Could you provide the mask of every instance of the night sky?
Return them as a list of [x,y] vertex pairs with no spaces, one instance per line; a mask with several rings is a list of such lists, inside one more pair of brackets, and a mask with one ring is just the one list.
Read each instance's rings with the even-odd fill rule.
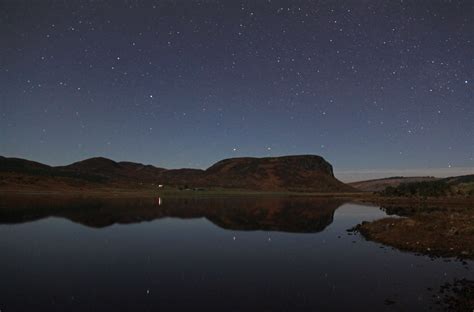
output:
[[187,167],[204,168],[223,158],[243,156],[274,156],[292,154],[318,154],[329,160],[347,181],[353,175],[402,170],[409,175],[428,167],[426,173],[468,173],[474,166],[474,1],[383,1],[379,0],[341,1],[25,1],[0,0],[0,155],[31,159],[53,165],[61,165],[95,156],[146,163],[169,168]]

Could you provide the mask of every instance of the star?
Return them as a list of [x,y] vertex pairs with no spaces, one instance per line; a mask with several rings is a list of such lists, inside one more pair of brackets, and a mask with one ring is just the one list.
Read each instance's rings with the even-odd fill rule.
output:
[[[467,144],[472,141],[472,92],[470,84],[473,74],[471,48],[473,33],[470,1],[432,2],[428,11],[422,2],[385,1],[383,5],[365,5],[358,2],[302,2],[297,5],[280,5],[274,1],[266,1],[264,7],[241,1],[235,6],[223,2],[216,6],[206,0],[186,4],[144,0],[138,3],[122,1],[104,17],[96,14],[96,9],[89,1],[72,1],[68,7],[35,3],[33,16],[17,1],[10,1],[0,21],[0,27],[11,31],[15,38],[7,49],[0,49],[0,59],[7,61],[0,69],[2,92],[2,112],[9,113],[0,124],[0,133],[6,133],[0,145],[0,155],[30,153],[32,157],[62,164],[83,156],[104,154],[104,145],[109,156],[134,161],[153,162],[159,158],[160,166],[178,168],[197,163],[208,165],[223,157],[244,153],[239,144],[246,142],[244,156],[267,156],[277,152],[283,154],[324,152],[331,163],[349,168],[365,162],[383,167],[448,166],[441,150],[449,151],[449,164],[473,165],[466,153]],[[84,154],[70,154],[62,142],[70,142],[74,148],[80,142],[84,144]],[[54,138],[37,147],[38,135]],[[16,139],[20,129],[25,140],[20,143]],[[445,146],[447,140],[453,146],[450,151]],[[123,12],[127,14],[127,23],[123,22]]]

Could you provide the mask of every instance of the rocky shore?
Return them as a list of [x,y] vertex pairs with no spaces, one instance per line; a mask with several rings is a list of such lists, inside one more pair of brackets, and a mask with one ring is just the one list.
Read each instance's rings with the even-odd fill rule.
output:
[[[356,228],[365,238],[398,248],[398,249],[426,254],[431,256],[454,257],[462,259],[474,259],[474,208],[461,208],[457,207],[452,209],[420,209],[420,213],[416,210],[410,209],[410,216],[398,218],[386,218],[370,222],[364,222],[356,227]],[[398,208],[399,214],[403,215],[404,208]]]

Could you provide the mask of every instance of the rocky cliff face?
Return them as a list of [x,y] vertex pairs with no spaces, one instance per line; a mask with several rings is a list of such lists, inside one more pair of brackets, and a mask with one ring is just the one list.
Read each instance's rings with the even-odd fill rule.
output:
[[330,192],[353,191],[354,189],[337,180],[334,176],[332,166],[324,158],[314,155],[298,155],[296,156],[270,157],[260,158],[237,158],[227,159],[220,161],[206,170],[205,174],[210,185],[218,185],[227,187],[256,189],[261,190],[313,191],[314,192]]

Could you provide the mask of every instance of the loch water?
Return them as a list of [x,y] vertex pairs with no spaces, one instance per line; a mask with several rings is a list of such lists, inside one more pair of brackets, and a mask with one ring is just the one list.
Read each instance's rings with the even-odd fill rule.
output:
[[1,312],[18,311],[167,311],[173,310],[250,311],[412,311],[438,310],[437,291],[443,284],[461,278],[474,279],[474,263],[422,256],[400,251],[365,239],[359,234],[346,231],[359,223],[386,217],[386,213],[377,206],[355,204],[341,200],[298,197],[118,198],[52,197],[1,198],[0,203],[0,308]]

